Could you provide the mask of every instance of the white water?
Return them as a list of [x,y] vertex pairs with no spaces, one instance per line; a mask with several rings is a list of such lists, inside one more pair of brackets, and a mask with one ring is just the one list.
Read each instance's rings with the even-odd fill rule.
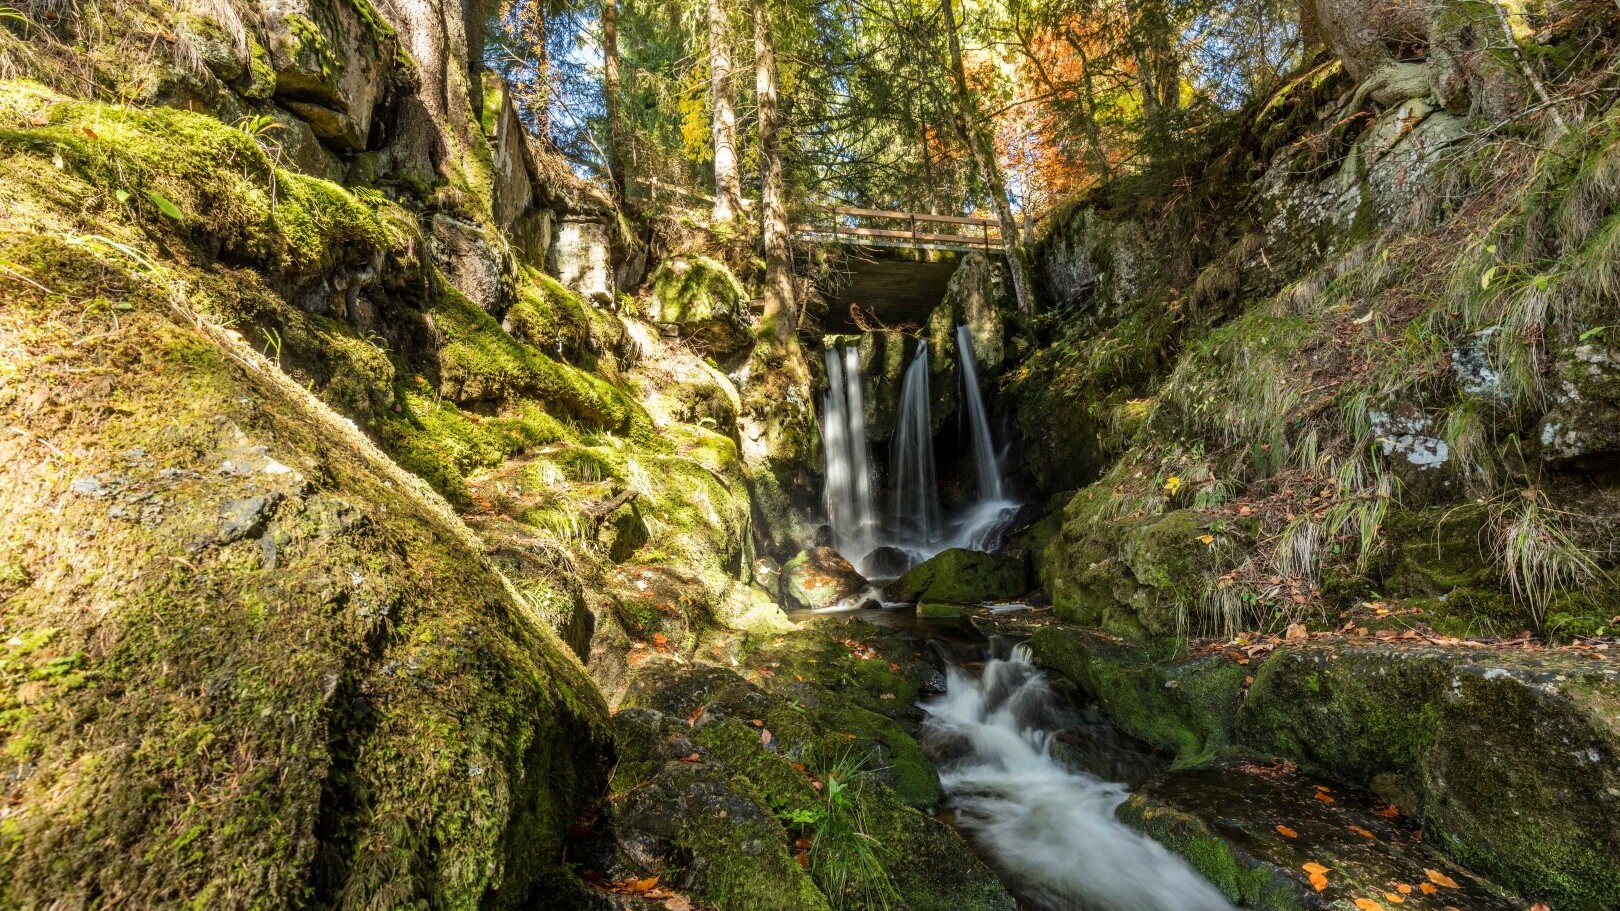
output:
[[979,384],[975,358],[968,326],[964,324],[957,326],[956,335],[961,371],[965,393],[964,398],[972,440],[979,491],[979,501],[984,502],[998,502],[1004,500],[1002,479],[996,453],[991,440],[983,397]]
[[919,345],[903,377],[893,449],[892,468],[894,480],[893,516],[895,528],[893,545],[910,552],[932,554],[941,549],[936,546],[940,533],[940,511],[933,450],[933,431],[931,417],[927,342],[919,339]]
[[823,436],[827,461],[826,508],[836,548],[857,563],[875,547],[877,519],[874,505],[864,411],[864,401],[858,351],[851,347],[828,347],[824,354],[829,387],[823,407]]
[[1116,821],[1113,810],[1129,796],[1125,786],[1064,768],[1050,756],[1049,741],[1058,719],[1060,703],[1022,645],[1007,660],[991,659],[977,679],[956,666],[949,668],[946,694],[924,705],[930,739],[965,746],[966,752],[943,768],[941,780],[957,813],[956,823],[991,860],[1022,898],[1047,911],[1230,911],[1233,907],[1214,887],[1161,845]]

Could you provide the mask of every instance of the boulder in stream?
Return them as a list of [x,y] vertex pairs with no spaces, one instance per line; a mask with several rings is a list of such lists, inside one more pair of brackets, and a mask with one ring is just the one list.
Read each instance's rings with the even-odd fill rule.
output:
[[1028,577],[1023,561],[1003,555],[952,547],[910,569],[885,589],[886,595],[895,601],[916,602],[924,601],[962,604],[1016,598],[1028,590]]
[[800,552],[781,568],[782,597],[793,607],[815,610],[831,607],[851,598],[855,598],[870,589],[869,582],[840,554],[831,547],[818,547]]

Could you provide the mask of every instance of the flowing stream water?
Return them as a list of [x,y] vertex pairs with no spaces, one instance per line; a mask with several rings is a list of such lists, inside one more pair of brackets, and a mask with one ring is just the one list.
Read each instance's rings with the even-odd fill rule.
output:
[[998,870],[1024,903],[1044,911],[1228,911],[1234,908],[1212,885],[1158,843],[1118,822],[1113,811],[1129,795],[1126,786],[1066,767],[1052,757],[1052,735],[1065,724],[1065,705],[1034,665],[1025,646],[1015,646],[1003,657],[989,659],[977,677],[955,663],[948,667],[946,693],[922,705],[928,716],[925,726],[932,751],[942,755],[941,779],[956,814],[955,823]]
[[874,500],[865,417],[863,386],[858,349],[840,345],[827,348],[824,355],[829,387],[824,403],[823,440],[827,455],[826,507],[836,549],[858,564],[876,545],[878,520]]

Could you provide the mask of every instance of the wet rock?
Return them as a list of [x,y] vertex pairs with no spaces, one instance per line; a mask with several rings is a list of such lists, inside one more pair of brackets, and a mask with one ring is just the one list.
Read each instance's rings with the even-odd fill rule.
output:
[[722,354],[735,352],[752,342],[752,331],[748,321],[746,291],[725,265],[706,256],[671,257],[662,262],[652,278],[651,296],[647,318],[670,328],[701,351]]
[[1349,782],[1375,788],[1415,810],[1430,841],[1464,864],[1506,886],[1557,908],[1596,911],[1620,904],[1620,870],[1607,860],[1620,855],[1620,667],[1562,651],[1486,651],[1458,648],[1347,645],[1288,649],[1270,657],[1258,672],[1236,721],[1240,741]]
[[[1173,772],[1144,786],[1116,811],[1121,821],[1142,830],[1180,855],[1235,902],[1257,911],[1350,908],[1358,898],[1385,908],[1410,902],[1416,907],[1441,906],[1497,911],[1524,908],[1520,901],[1437,854],[1423,842],[1422,832],[1412,820],[1380,814],[1382,807],[1367,794],[1314,779],[1284,767],[1238,762]],[[1320,891],[1309,879],[1313,864],[1325,870]]]
[[858,597],[870,588],[869,583],[845,558],[832,548],[823,546],[800,552],[782,567],[782,594],[785,601],[793,607],[812,610],[829,607],[851,598]]
[[874,580],[893,580],[899,578],[912,564],[912,557],[901,549],[886,545],[876,548],[867,554],[862,561],[866,574]]
[[1177,765],[1193,765],[1231,747],[1235,739],[1233,731],[1248,669],[1220,656],[1186,659],[1156,660],[1151,651],[1093,631],[1059,626],[1038,628],[1028,644],[1039,663],[1071,680],[1100,705],[1110,721],[1127,734],[1177,757]]
[[896,601],[939,602],[965,604],[1020,597],[1028,590],[1027,572],[1023,561],[1002,555],[957,548],[944,551],[910,569],[885,589],[886,596]]

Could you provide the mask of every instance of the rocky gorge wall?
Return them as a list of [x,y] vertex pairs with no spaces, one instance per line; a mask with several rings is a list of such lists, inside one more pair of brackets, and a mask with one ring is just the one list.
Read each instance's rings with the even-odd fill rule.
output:
[[[647,267],[646,231],[527,137],[500,83],[480,71],[479,9],[429,2],[216,2],[67,9],[28,5],[0,29],[0,407],[6,412],[0,577],[6,811],[0,819],[0,903],[10,907],[572,907],[590,891],[561,864],[569,829],[607,792],[614,751],[607,706],[622,695],[629,669],[652,655],[689,656],[715,631],[782,627],[772,594],[751,583],[757,515],[739,385],[632,299]],[[731,296],[727,318],[747,351],[751,315]]]

